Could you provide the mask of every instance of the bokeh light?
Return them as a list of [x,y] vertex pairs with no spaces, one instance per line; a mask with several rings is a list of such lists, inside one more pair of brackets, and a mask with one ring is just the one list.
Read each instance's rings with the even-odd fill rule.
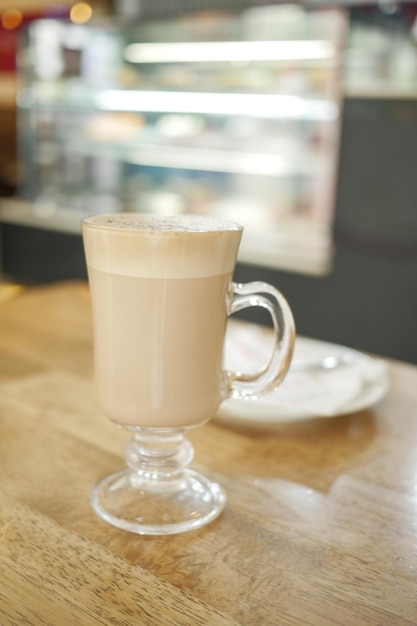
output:
[[13,30],[20,26],[22,22],[23,18],[22,12],[17,9],[8,9],[2,14],[1,19],[1,24],[4,29],[9,30]]
[[71,7],[70,14],[70,18],[73,23],[78,24],[83,24],[87,22],[91,19],[93,13],[93,9],[88,3],[82,2],[78,2]]

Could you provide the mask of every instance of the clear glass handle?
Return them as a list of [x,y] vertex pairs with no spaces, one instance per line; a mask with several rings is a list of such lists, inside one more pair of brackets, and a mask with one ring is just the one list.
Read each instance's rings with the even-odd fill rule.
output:
[[284,296],[273,286],[263,282],[257,281],[244,284],[236,283],[231,284],[228,312],[229,316],[243,309],[255,306],[264,308],[270,313],[273,323],[274,334],[271,358],[267,364],[255,372],[246,373],[231,371],[226,372],[227,379],[229,384],[227,397],[235,399],[257,398],[274,390],[283,380],[290,366],[294,347],[295,335],[295,324],[291,310]]

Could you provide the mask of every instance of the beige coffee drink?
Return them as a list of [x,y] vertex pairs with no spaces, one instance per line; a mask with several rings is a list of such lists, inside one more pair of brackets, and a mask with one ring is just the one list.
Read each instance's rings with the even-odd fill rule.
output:
[[[119,528],[140,534],[165,535],[196,529],[212,521],[221,513],[227,497],[220,485],[189,467],[194,449],[185,436],[186,429],[203,423],[212,418],[221,400],[255,398],[276,388],[288,370],[294,344],[294,323],[288,303],[275,287],[261,281],[242,284],[232,281],[242,230],[241,226],[232,222],[196,216],[167,217],[133,214],[99,215],[83,220],[82,227],[93,311],[95,379],[99,404],[109,418],[132,431],[132,437],[125,448],[126,467],[103,478],[91,491],[91,505],[100,518]],[[223,370],[223,351],[227,319],[232,314],[252,306],[263,307],[270,313],[274,329],[271,358],[266,365],[255,372]]]
[[242,229],[235,223],[189,216],[163,218],[133,214],[117,214],[109,216],[96,216],[83,221],[83,233],[93,310],[95,383],[100,406],[109,418],[122,425],[156,428],[187,427],[203,423],[212,417],[227,392],[223,370],[223,349],[227,315],[227,300]]

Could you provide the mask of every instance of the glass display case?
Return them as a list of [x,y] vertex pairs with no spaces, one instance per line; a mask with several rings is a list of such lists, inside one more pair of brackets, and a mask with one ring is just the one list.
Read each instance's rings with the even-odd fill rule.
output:
[[238,13],[215,12],[121,26],[102,22],[81,26],[61,21],[41,20],[30,25],[19,55],[20,86],[17,98],[21,179],[20,196],[29,202],[34,218],[76,229],[83,215],[113,211],[178,212],[210,214],[241,222],[246,227],[239,256],[242,262],[315,274],[327,272],[332,259],[332,227],[337,174],[341,107],[341,60],[347,18],[342,10],[306,10],[295,4],[246,9]]

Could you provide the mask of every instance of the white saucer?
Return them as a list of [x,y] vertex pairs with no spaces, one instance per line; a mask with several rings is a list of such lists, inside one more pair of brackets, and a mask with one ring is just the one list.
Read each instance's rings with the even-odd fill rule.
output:
[[[363,410],[372,406],[384,396],[389,386],[387,365],[383,360],[372,358],[360,352],[338,345],[297,336],[293,365],[280,387],[275,391],[256,400],[228,400],[222,403],[215,417],[217,421],[232,424],[253,424],[258,426],[288,423],[317,418],[330,418]],[[234,370],[239,362],[239,371],[252,371],[267,361],[271,351],[271,335],[258,326],[251,324],[233,323],[229,329],[226,345],[226,367]],[[340,358],[345,363],[326,370],[320,365],[325,358],[328,363],[331,356],[336,363]]]

